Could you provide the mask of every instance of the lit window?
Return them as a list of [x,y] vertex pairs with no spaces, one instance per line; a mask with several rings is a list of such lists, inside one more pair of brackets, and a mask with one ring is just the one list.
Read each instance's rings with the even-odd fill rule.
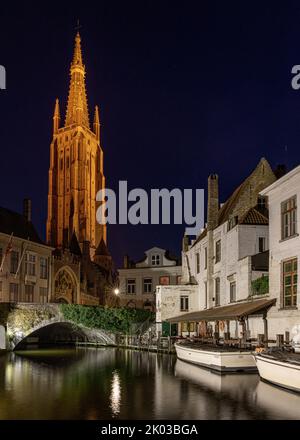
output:
[[282,239],[287,239],[285,238],[291,237],[295,235],[297,231],[296,224],[297,219],[297,215],[296,196],[294,196],[281,204],[281,221],[282,235]]
[[136,283],[135,279],[127,279],[127,294],[135,294],[136,292]]
[[297,259],[293,259],[283,263],[283,307],[295,307],[297,304]]

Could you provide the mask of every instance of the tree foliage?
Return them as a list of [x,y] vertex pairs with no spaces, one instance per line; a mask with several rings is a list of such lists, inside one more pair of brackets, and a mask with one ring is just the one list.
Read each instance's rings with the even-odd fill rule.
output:
[[137,328],[139,324],[141,324],[147,320],[154,321],[154,314],[149,311],[141,309],[123,308],[110,308],[102,306],[85,306],[73,304],[61,304],[60,309],[65,319],[72,321],[77,324],[90,328],[100,329],[116,333],[120,333],[127,334],[131,333],[133,328]]

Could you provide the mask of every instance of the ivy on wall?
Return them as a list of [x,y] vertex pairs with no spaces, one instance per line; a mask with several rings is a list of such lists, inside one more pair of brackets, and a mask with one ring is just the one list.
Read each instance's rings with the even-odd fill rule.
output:
[[258,278],[251,283],[252,287],[252,295],[263,295],[269,292],[269,277],[267,276],[263,276],[259,278]]
[[111,332],[127,334],[131,333],[133,328],[138,328],[138,326],[148,320],[154,322],[154,313],[147,310],[126,308],[110,308],[102,306],[85,306],[73,304],[60,304],[60,310],[64,318],[77,324],[90,328],[100,329]]

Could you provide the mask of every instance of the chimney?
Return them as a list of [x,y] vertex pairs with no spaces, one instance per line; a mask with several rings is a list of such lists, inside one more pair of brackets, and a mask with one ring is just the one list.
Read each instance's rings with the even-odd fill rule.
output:
[[23,200],[23,215],[28,222],[31,222],[32,214],[31,210],[32,208],[32,204],[31,199],[29,199],[27,198]]
[[287,168],[285,164],[278,164],[275,169],[274,172],[275,175],[277,179],[281,178],[283,176],[287,173]]
[[182,242],[182,250],[183,252],[187,252],[188,251],[190,242],[189,241],[189,236],[185,235],[184,236]]
[[208,178],[208,195],[207,218],[207,228],[208,230],[212,230],[217,227],[218,223],[219,200],[218,180],[218,176],[215,174],[211,174]]
[[130,263],[129,256],[127,255],[125,255],[123,261],[123,267],[124,269],[128,269],[130,267]]

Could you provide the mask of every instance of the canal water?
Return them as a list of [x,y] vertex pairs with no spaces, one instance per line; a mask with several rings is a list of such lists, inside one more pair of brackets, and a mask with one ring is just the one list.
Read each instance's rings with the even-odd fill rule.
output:
[[300,419],[300,396],[261,382],[257,374],[234,374],[222,376],[178,360],[173,356],[111,348],[72,348],[68,349],[43,349],[13,353],[0,356],[0,419],[149,419],[288,419]]

